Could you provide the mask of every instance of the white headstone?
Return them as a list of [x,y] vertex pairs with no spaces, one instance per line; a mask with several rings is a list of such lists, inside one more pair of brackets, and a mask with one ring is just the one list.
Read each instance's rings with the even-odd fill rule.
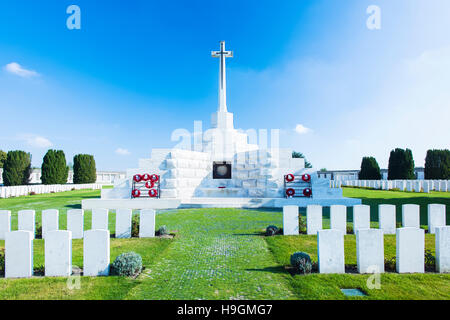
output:
[[298,235],[299,233],[299,210],[298,206],[294,206],[288,205],[290,206],[284,206],[283,209],[283,234],[286,235]]
[[406,205],[402,205],[402,227],[407,228],[420,228],[420,207],[419,205],[411,204],[404,204]]
[[110,235],[109,230],[89,230],[84,232],[84,243],[83,252],[84,260],[83,271],[83,275],[88,276],[105,276],[109,275],[110,263]]
[[5,246],[5,278],[20,278],[31,277],[33,274],[33,239],[30,231],[14,231],[6,233]]
[[11,212],[7,210],[0,210],[0,240],[5,240],[6,236],[6,232],[7,233],[11,231]]
[[55,231],[51,231],[46,234],[45,245],[45,276],[57,276],[64,277],[72,275],[72,232],[64,230],[57,230]]
[[438,227],[442,226],[446,226],[446,206],[443,204],[428,204],[428,227],[429,233],[434,234],[435,232],[435,228]]
[[139,236],[141,238],[155,237],[155,210],[151,209],[140,210]]
[[97,229],[108,230],[109,223],[108,222],[108,216],[109,214],[108,209],[92,209],[92,222],[91,229]]
[[343,232],[339,230],[328,229],[326,230],[319,230],[317,234],[318,255],[319,273],[345,273],[344,245],[344,236]]
[[424,181],[423,184],[424,193],[430,193],[430,182],[428,181]]
[[307,234],[310,235],[316,235],[319,230],[322,230],[322,206],[318,205],[308,205],[307,208]]
[[370,227],[370,206],[368,205],[354,205],[353,208],[353,226],[354,232],[356,235],[356,231],[360,229],[369,229]]
[[382,230],[384,234],[396,234],[396,206],[394,205],[386,204],[382,204],[380,205],[379,206],[379,228]]
[[55,209],[48,209],[42,211],[42,239],[45,239],[45,236],[47,232],[54,231],[59,229],[59,211]]
[[416,180],[414,184],[414,188],[415,192],[421,192],[422,190],[421,191],[422,187],[422,183],[421,180]]
[[435,241],[436,261],[436,271],[440,273],[450,273],[450,226],[435,227],[436,235]]
[[361,273],[384,273],[384,246],[383,231],[379,229],[361,229],[356,232],[356,242],[357,264],[358,272]]
[[398,273],[424,273],[424,231],[423,229],[407,227],[408,228],[398,228],[396,234],[396,269]]
[[32,236],[34,240],[35,234],[35,211],[33,210],[21,210],[19,211],[18,212],[18,230],[29,231],[32,233]]
[[116,212],[116,226],[115,237],[118,238],[130,238],[131,236],[132,218],[132,210],[130,209],[117,209]]
[[67,230],[72,232],[72,239],[81,239],[83,238],[84,226],[84,210],[82,209],[72,209],[67,211]]
[[343,232],[343,234],[346,234],[347,228],[347,209],[345,205],[331,205],[330,208],[330,228],[332,229],[339,230]]

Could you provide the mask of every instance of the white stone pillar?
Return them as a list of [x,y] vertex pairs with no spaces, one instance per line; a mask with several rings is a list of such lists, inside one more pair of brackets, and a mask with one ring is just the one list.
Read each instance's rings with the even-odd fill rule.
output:
[[18,212],[18,230],[26,231],[30,231],[34,240],[35,236],[35,210],[21,210],[19,211]]
[[379,218],[379,228],[384,231],[382,232],[385,234],[396,234],[396,206],[394,205],[386,204],[382,204],[378,206]]
[[413,228],[420,228],[420,207],[419,205],[411,204],[404,204],[406,205],[402,205],[402,226],[406,228],[410,227]]
[[339,230],[328,229],[326,230],[319,230],[317,234],[318,255],[319,273],[345,273],[344,241],[344,234]]
[[353,208],[353,226],[354,232],[356,235],[356,231],[360,229],[369,229],[370,227],[370,206],[368,205],[354,205]]
[[5,248],[5,278],[22,278],[31,277],[33,274],[33,239],[30,231],[14,231],[6,233]]
[[384,273],[384,246],[383,231],[379,229],[361,229],[356,232],[356,243],[357,263],[358,273]]
[[96,229],[108,230],[109,222],[108,218],[109,214],[109,213],[108,209],[92,209],[92,222],[91,229],[95,230]]
[[54,231],[59,229],[59,211],[55,209],[48,209],[42,211],[42,239],[45,239],[45,236],[47,232]]
[[424,240],[425,238],[423,229],[407,227],[405,228],[398,228],[396,234],[396,269],[398,273],[424,273]]
[[450,226],[441,226],[435,228],[436,234],[435,238],[436,264],[436,271],[440,273],[450,273]]
[[151,209],[140,210],[139,238],[144,238],[155,237],[155,210]]
[[8,210],[0,210],[0,240],[5,240],[6,238],[6,233],[10,232],[11,230],[11,212]]
[[298,235],[299,233],[299,210],[298,206],[294,206],[288,205],[290,206],[284,206],[283,209],[283,234],[286,235]]
[[83,258],[84,256],[83,274],[86,276],[105,276],[109,275],[110,263],[110,235],[109,230],[89,230],[84,233],[84,237]]
[[428,227],[429,233],[434,234],[435,232],[435,228],[438,227],[442,226],[446,226],[446,206],[443,204],[428,204]]
[[332,229],[339,230],[343,232],[343,234],[346,234],[347,230],[347,209],[345,205],[331,205],[330,208],[330,228]]
[[72,275],[72,232],[64,230],[58,230],[54,231],[51,231],[46,234],[45,245],[45,276],[53,276],[66,277]]
[[307,208],[307,234],[310,235],[316,235],[319,230],[322,230],[322,206],[318,205],[308,205]]
[[116,224],[115,237],[118,238],[131,238],[132,216],[132,210],[130,209],[117,209],[116,212]]
[[72,232],[72,239],[81,239],[83,238],[84,226],[84,210],[82,209],[72,209],[67,211],[67,230]]

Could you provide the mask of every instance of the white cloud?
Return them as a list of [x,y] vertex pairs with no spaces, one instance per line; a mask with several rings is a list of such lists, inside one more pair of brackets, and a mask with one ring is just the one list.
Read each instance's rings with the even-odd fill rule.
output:
[[24,141],[30,146],[36,148],[48,148],[53,146],[52,142],[46,138],[38,135],[34,135],[28,134],[27,135],[23,135],[19,138]]
[[123,155],[130,155],[130,153],[127,149],[121,148],[117,148],[115,151],[116,154]]
[[308,133],[312,131],[310,128],[308,128],[301,124],[297,124],[295,128],[295,131],[299,134],[304,134]]
[[36,71],[30,70],[28,70],[24,68],[19,64],[15,62],[11,62],[13,63],[10,63],[5,66],[5,70],[10,73],[13,74],[17,75],[24,78],[29,78],[34,77],[39,75]]

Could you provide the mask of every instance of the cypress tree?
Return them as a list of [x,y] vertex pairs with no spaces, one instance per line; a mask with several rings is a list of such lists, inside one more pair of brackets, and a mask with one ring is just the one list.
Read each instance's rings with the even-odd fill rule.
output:
[[15,150],[17,151],[8,151],[6,160],[4,163],[2,178],[3,176],[3,182],[5,186],[10,186],[25,185],[29,183],[29,179],[31,172],[31,154],[21,151]]
[[405,179],[415,179],[414,166],[414,162],[411,150],[409,149],[403,150],[405,149],[397,148],[391,151],[389,160],[388,171],[388,180]]
[[381,178],[381,174],[379,166],[375,158],[373,157],[363,157],[361,165],[361,169],[358,176],[360,180],[380,180]]
[[66,184],[67,182],[69,168],[66,163],[65,153],[61,150],[49,150],[46,154],[43,159],[41,180],[43,184],[49,185],[50,184]]
[[75,184],[96,183],[96,167],[95,160],[93,155],[82,154],[74,155],[73,163],[73,167],[74,173],[73,181]]
[[7,153],[1,150],[0,151],[0,168],[3,168],[3,165],[6,160],[7,156]]
[[432,149],[434,150],[428,150],[425,161],[425,179],[446,179],[444,180],[450,179],[450,150],[447,149],[443,150],[438,150]]

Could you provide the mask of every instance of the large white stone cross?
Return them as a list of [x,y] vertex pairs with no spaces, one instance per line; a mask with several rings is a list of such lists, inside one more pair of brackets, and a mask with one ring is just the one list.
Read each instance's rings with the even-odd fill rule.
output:
[[220,61],[219,84],[219,112],[227,112],[226,99],[226,73],[225,58],[233,57],[233,51],[225,51],[225,41],[220,41],[220,51],[212,51],[211,53],[212,57],[220,57]]

